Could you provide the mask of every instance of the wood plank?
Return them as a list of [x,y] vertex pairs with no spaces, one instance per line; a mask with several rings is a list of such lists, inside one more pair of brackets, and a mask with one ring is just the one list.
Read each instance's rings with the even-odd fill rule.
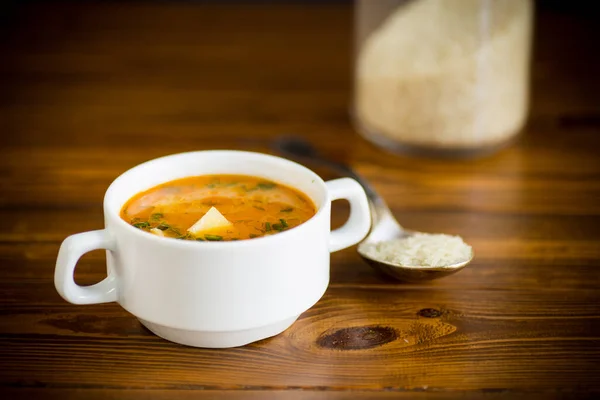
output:
[[[2,291],[18,301],[2,306],[7,312],[0,321],[0,345],[3,351],[0,386],[25,386],[150,389],[236,389],[256,387],[276,389],[285,387],[369,390],[436,388],[448,390],[554,390],[584,387],[590,390],[600,390],[596,366],[600,359],[599,294],[595,291],[548,292],[530,291],[451,291],[386,289],[331,288],[322,300],[305,314],[289,329],[279,336],[240,348],[217,350],[191,348],[170,343],[151,334],[117,305],[75,306],[48,300],[43,288],[32,291],[37,285],[1,284]],[[28,301],[19,298],[18,291],[42,292]]]
[[[442,175],[433,173],[434,166],[415,168],[403,168],[403,162],[395,161],[395,166],[376,165],[377,155],[372,153],[369,160],[357,161],[357,168],[374,182],[375,186],[393,207],[406,210],[451,210],[479,212],[562,215],[600,215],[600,182],[597,178],[600,167],[600,162],[596,154],[579,152],[571,157],[582,159],[580,163],[572,163],[568,155],[545,158],[532,151],[527,155],[539,161],[524,161],[505,152],[506,159],[497,159],[498,163],[486,167],[484,172],[478,172],[477,166],[465,163],[448,170]],[[76,148],[61,149],[40,147],[36,148],[11,148],[0,164],[0,169],[7,172],[0,177],[0,207],[35,207],[42,203],[48,206],[63,207],[101,202],[104,192],[112,180],[128,169],[142,162],[169,153],[164,149],[156,147],[151,150],[136,153],[117,147],[111,150],[104,148],[83,151]],[[246,150],[267,150],[263,143],[246,143]],[[562,164],[571,165],[571,173],[553,176],[553,169],[569,170]],[[209,148],[215,142],[205,141],[203,145],[193,149]],[[244,145],[243,141],[227,147],[240,148]],[[436,170],[440,171],[447,164],[437,164]],[[27,159],[28,163],[22,164],[18,161]],[[550,159],[555,167],[549,168]],[[482,168],[485,163],[480,161]]]
[[[597,241],[540,240],[523,243],[513,240],[494,239],[471,241],[478,253],[471,265],[458,273],[439,280],[420,284],[410,284],[398,282],[380,274],[363,262],[353,248],[332,254],[331,263],[331,286],[363,287],[384,286],[409,288],[456,289],[462,290],[493,289],[513,290],[524,289],[553,290],[595,290],[600,284],[600,275],[596,272],[599,260]],[[0,265],[3,282],[47,282],[51,287],[57,254],[60,242],[46,243],[0,243]],[[91,284],[103,279],[106,273],[105,252],[98,250],[85,255],[78,264],[75,276],[78,284]]]
[[367,399],[371,400],[386,399],[463,399],[480,399],[487,400],[510,397],[512,399],[530,399],[542,395],[544,399],[562,399],[573,396],[580,398],[593,395],[584,389],[568,391],[531,392],[502,390],[493,388],[479,391],[461,393],[428,391],[424,388],[413,390],[389,390],[384,392],[357,390],[339,390],[335,391],[319,389],[313,390],[294,388],[287,390],[263,390],[252,388],[240,390],[196,390],[192,388],[188,389],[156,390],[93,389],[37,388],[11,388],[1,391],[12,399],[21,399],[42,398],[50,400],[60,400],[82,398],[89,400],[119,400],[125,398],[133,400],[142,399],[146,400],[183,399],[220,399],[269,400],[274,399],[297,400],[322,400]]
[[[600,216],[590,215],[557,215],[495,212],[485,213],[477,211],[439,210],[412,210],[396,206],[392,208],[406,227],[432,232],[438,231],[461,235],[477,241],[502,241],[506,243],[518,240],[524,248],[528,242],[576,242],[583,243],[600,239]],[[2,226],[0,233],[0,242],[17,243],[60,242],[67,236],[74,233],[102,228],[104,224],[102,200],[73,207],[50,206],[45,204],[38,207],[25,207],[21,209],[0,208],[0,219]],[[347,210],[343,202],[334,202],[333,224],[343,223],[347,217]],[[490,255],[482,251],[486,258]],[[499,254],[500,259],[507,256]]]

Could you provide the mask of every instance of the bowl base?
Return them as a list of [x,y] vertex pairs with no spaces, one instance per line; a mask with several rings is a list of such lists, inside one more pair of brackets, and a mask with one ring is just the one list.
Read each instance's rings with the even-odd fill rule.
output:
[[212,348],[226,348],[242,346],[253,342],[274,336],[284,331],[292,325],[300,315],[298,315],[279,322],[261,327],[237,331],[197,331],[178,329],[154,323],[140,319],[139,320],[144,326],[156,335],[164,339],[177,343],[193,347]]

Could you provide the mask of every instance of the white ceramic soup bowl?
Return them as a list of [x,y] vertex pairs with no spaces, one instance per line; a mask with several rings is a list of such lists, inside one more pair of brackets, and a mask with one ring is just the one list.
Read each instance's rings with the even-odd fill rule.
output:
[[[312,171],[294,162],[265,154],[238,151],[218,150],[176,154],[146,162],[122,174],[109,186],[104,199],[105,229],[76,234],[65,239],[59,251],[55,272],[55,288],[65,300],[75,304],[90,304],[116,301],[155,334],[171,341],[191,346],[220,348],[239,346],[275,335],[285,330],[305,311],[320,299],[328,286],[330,253],[355,244],[364,238],[370,227],[370,212],[365,192],[355,180],[344,178],[325,182]],[[162,183],[180,178],[208,174],[242,174],[265,178],[296,188],[310,197],[317,207],[316,215],[299,226],[277,234],[249,240],[221,242],[200,242],[159,237],[131,226],[119,217],[122,206],[134,195]],[[74,282],[73,275],[77,261],[85,253],[97,249],[107,249],[107,277],[96,285],[81,287]],[[330,231],[331,202],[337,199],[347,199],[351,207],[349,219],[341,228]]]

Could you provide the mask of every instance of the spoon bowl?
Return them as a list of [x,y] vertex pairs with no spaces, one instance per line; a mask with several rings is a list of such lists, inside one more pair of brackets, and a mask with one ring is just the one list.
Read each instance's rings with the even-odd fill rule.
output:
[[359,249],[360,256],[365,260],[368,265],[390,277],[405,282],[415,283],[437,279],[454,274],[464,268],[470,261],[470,260],[449,266],[443,267],[429,267],[425,268],[415,267],[409,267],[401,266],[383,261],[376,261],[362,254]]
[[[459,271],[468,265],[474,256],[471,252],[471,257],[467,260],[441,267],[429,267],[400,265],[383,260],[375,259],[369,255],[369,247],[377,242],[371,242],[368,238],[358,245],[357,252],[365,262],[376,270],[381,272],[386,275],[401,281],[413,283],[436,279],[451,275]],[[403,231],[401,235],[385,240],[390,240],[396,238],[404,238],[419,233],[414,231]]]
[[364,241],[360,243],[357,249],[360,256],[373,268],[395,279],[407,282],[418,282],[436,279],[453,274],[461,270],[470,263],[473,257],[473,251],[468,259],[448,265],[435,267],[420,265],[409,266],[390,262],[371,256],[368,251],[369,247],[376,243],[414,235],[420,232],[406,230],[399,224],[383,199],[372,187],[369,183],[348,166],[322,157],[306,140],[295,137],[282,137],[275,142],[275,147],[279,152],[303,161],[325,165],[343,175],[349,176],[356,180],[363,186],[369,200],[373,222],[371,232]]

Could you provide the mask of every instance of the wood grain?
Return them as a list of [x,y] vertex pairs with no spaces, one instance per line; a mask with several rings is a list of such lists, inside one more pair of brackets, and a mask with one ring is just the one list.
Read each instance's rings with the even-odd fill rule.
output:
[[[131,389],[127,390],[117,389],[66,389],[62,388],[44,389],[21,388],[17,389],[10,388],[5,393],[12,398],[33,398],[56,399],[74,399],[84,397],[89,400],[105,399],[116,400],[126,397],[133,400],[144,399],[155,399],[159,400],[176,398],[185,399],[195,399],[199,397],[214,399],[240,399],[259,400],[283,399],[290,400],[307,399],[314,400],[331,399],[335,400],[350,399],[432,399],[432,394],[425,389],[397,391],[331,390],[305,390],[297,387],[290,390],[263,390],[250,388],[242,390],[205,390],[199,391],[192,388],[179,390],[145,390]],[[456,399],[458,395],[462,399],[481,399],[485,400],[503,398],[510,394],[510,399],[529,399],[536,395],[549,399],[561,399],[571,396],[573,393],[534,392],[508,393],[502,390],[492,389],[484,392],[465,392],[458,394],[454,392],[435,392],[435,399]]]
[[[248,387],[279,388],[291,386],[303,388],[318,387],[379,390],[435,386],[449,390],[478,390],[498,387],[515,389],[546,389],[584,384],[598,375],[591,367],[600,361],[600,344],[596,336],[600,321],[597,315],[598,293],[592,291],[560,295],[530,291],[454,291],[387,289],[330,289],[324,298],[283,334],[242,348],[221,350],[194,349],[166,342],[145,330],[136,320],[114,304],[80,308],[65,304],[56,296],[48,296],[42,284],[27,284],[29,290],[37,287],[38,299],[27,306],[13,305],[11,314],[1,319],[2,343],[9,349],[2,358],[11,368],[3,373],[4,379],[22,386],[35,386],[37,380],[51,387],[120,387],[155,389],[179,389],[187,387],[236,389]],[[434,318],[419,317],[418,313],[426,307],[439,311]],[[13,284],[11,297],[19,300],[20,285]],[[380,335],[378,330],[384,327],[392,331],[393,335]],[[325,336],[338,334],[338,340],[322,340]],[[356,381],[357,364],[363,372],[361,379]],[[33,327],[26,335],[22,331],[23,326]],[[249,363],[261,368],[248,368]]]
[[[527,128],[517,144],[489,157],[470,160],[419,159],[389,154],[362,140],[354,131],[347,114],[351,98],[352,10],[348,3],[302,4],[89,3],[49,4],[24,2],[0,28],[0,222],[0,392],[3,398],[94,399],[184,399],[194,397],[242,399],[501,398],[592,398],[600,393],[600,273],[600,102],[599,55],[595,50],[596,23],[587,10],[560,6],[561,14],[538,5],[532,84],[532,105]],[[272,140],[282,134],[297,134],[311,141],[327,156],[354,166],[385,198],[406,228],[462,235],[475,248],[476,258],[468,268],[453,276],[425,284],[402,284],[376,273],[351,248],[331,255],[331,285],[323,298],[282,335],[240,348],[223,350],[194,349],[170,343],[151,334],[117,304],[74,306],[61,299],[53,286],[54,264],[60,243],[67,235],[103,227],[102,197],[110,182],[127,169],[161,155],[192,150],[227,148],[273,153]],[[105,253],[96,250],[83,257],[74,276],[79,284],[91,284],[105,277]],[[334,226],[347,217],[347,204],[334,205]],[[337,177],[331,170],[309,164],[325,179]]]

